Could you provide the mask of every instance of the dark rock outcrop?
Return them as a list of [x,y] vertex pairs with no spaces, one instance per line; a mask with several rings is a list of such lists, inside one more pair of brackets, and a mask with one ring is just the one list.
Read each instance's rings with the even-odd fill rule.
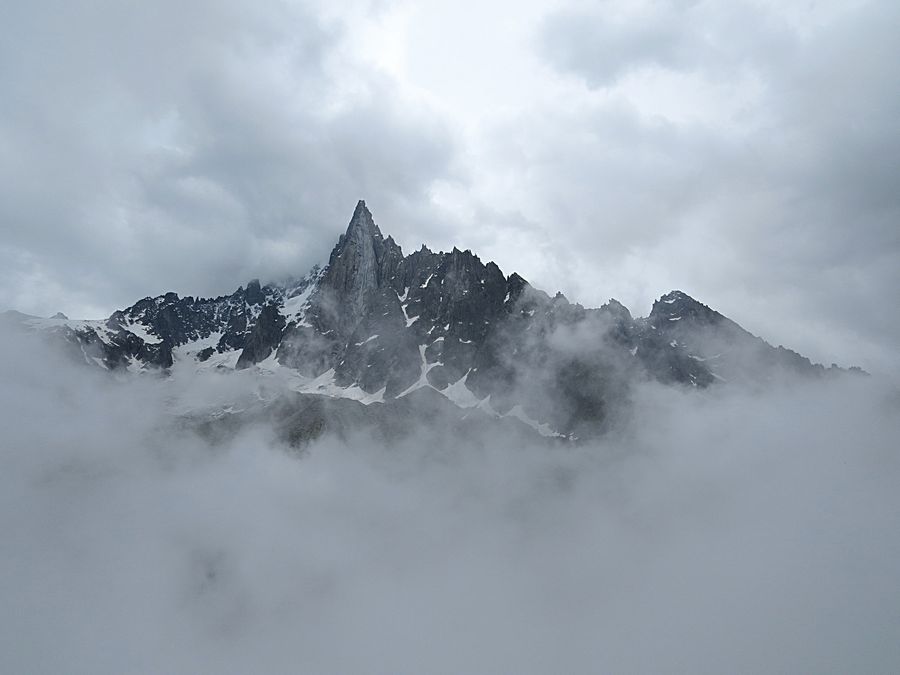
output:
[[275,350],[281,342],[283,332],[285,325],[285,319],[280,313],[276,305],[267,303],[261,310],[253,327],[247,335],[243,349],[236,364],[237,369],[244,368],[268,358]]

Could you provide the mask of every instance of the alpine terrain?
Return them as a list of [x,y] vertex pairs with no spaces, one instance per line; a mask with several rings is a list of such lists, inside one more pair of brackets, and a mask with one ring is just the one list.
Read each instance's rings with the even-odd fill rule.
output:
[[426,247],[406,255],[390,236],[385,237],[362,200],[324,266],[315,266],[305,277],[264,284],[255,279],[226,296],[205,299],[171,293],[142,299],[102,320],[71,320],[61,314],[44,319],[10,311],[3,314],[7,322],[63,343],[75,358],[113,373],[168,373],[174,368],[227,371],[251,371],[285,384],[290,396],[239,409],[229,408],[199,422],[211,433],[258,415],[275,416],[283,432],[294,442],[308,440],[328,429],[346,432],[366,428],[382,434],[401,434],[410,414],[443,421],[459,434],[483,424],[506,425],[513,432],[571,441],[601,433],[627,412],[629,386],[644,378],[667,384],[700,388],[738,384],[764,385],[786,370],[809,378],[845,372],[833,365],[827,369],[784,347],[774,347],[719,313],[677,289],[659,297],[646,318],[636,318],[615,299],[590,309],[536,289],[516,273],[505,275],[494,262],[483,263],[472,251],[433,252]]

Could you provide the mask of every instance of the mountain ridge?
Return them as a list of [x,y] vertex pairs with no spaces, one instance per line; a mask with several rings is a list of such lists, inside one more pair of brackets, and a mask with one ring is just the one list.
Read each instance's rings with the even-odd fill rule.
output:
[[167,371],[177,364],[190,364],[199,369],[285,371],[298,392],[352,398],[368,404],[405,397],[420,388],[434,389],[457,407],[485,409],[499,416],[513,416],[566,437],[600,432],[626,400],[630,385],[642,379],[701,388],[728,381],[766,383],[785,371],[813,378],[845,371],[833,365],[828,369],[783,346],[775,347],[682,291],[671,291],[655,301],[647,318],[634,318],[628,309],[613,298],[598,308],[586,308],[558,293],[552,297],[514,272],[506,276],[494,262],[485,263],[472,251],[433,252],[425,246],[407,256],[390,236],[385,237],[362,199],[326,263],[298,279],[263,285],[255,278],[229,295],[202,299],[173,293],[144,298],[100,321],[77,321],[58,315],[48,320],[7,311],[6,321],[52,336],[66,345],[74,357],[110,371]]

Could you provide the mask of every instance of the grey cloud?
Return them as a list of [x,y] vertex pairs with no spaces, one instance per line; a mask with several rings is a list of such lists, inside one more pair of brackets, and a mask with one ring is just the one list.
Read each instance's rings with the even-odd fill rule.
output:
[[680,672],[719,673],[741,666],[750,672],[891,673],[900,658],[896,616],[900,461],[898,399],[874,380],[865,378],[776,387],[766,392],[695,392],[646,386],[636,390],[634,423],[591,446],[552,449],[511,446],[498,436],[461,448],[455,440],[381,447],[368,438],[343,443],[326,436],[298,457],[260,426],[212,447],[177,423],[177,415],[202,403],[213,408],[255,394],[252,372],[198,377],[192,372],[118,382],[67,364],[28,341],[4,333],[0,360],[0,535],[5,544],[0,551],[0,668],[7,672],[197,672],[436,673],[659,672],[661,663]]
[[[701,121],[664,121],[631,108],[615,94],[563,113],[555,108],[525,116],[508,138],[527,147],[521,154],[537,158],[525,193],[542,195],[543,214],[561,259],[576,245],[598,264],[600,281],[581,272],[564,291],[595,303],[618,293],[616,285],[635,273],[622,263],[630,255],[632,268],[645,264],[654,283],[683,288],[775,342],[785,342],[821,360],[860,360],[871,368],[899,372],[895,347],[900,339],[900,317],[889,309],[891,290],[900,286],[900,182],[898,48],[890,29],[899,19],[894,3],[865,3],[802,35],[760,12],[699,4],[680,14],[662,10],[657,17],[682,42],[710,33],[721,45],[736,44],[723,60],[700,54],[695,61],[657,49],[645,64],[661,71],[691,71],[715,88],[758,82],[759,92],[724,126]],[[593,85],[611,83],[601,59],[590,53],[611,28],[602,22],[581,21],[577,30],[568,30],[569,13],[545,23],[545,38],[584,52],[577,60],[553,63]],[[624,37],[649,30],[640,24],[615,27]],[[636,295],[662,292],[661,288],[647,289]]]
[[721,77],[728,77],[738,68],[755,66],[760,57],[776,62],[788,57],[795,47],[794,38],[786,25],[761,8],[741,2],[718,5],[714,3],[665,1],[630,7],[614,1],[597,6],[564,8],[548,15],[540,28],[538,42],[541,50],[548,60],[560,70],[577,74],[593,86],[604,87],[637,70],[657,67],[673,71],[701,71]]
[[[341,69],[336,56],[347,36],[342,25],[322,18],[313,4],[232,2],[153,3],[152,7],[126,8],[119,3],[31,3],[10,8],[2,25],[0,81],[10,103],[0,114],[0,216],[4,229],[0,257],[7,264],[0,304],[35,312],[109,310],[142,296],[168,290],[205,295],[226,292],[246,277],[304,273],[314,262],[321,262],[357,199],[368,196],[390,213],[426,199],[431,180],[447,173],[454,143],[438,122],[400,102],[392,83],[372,73]],[[34,295],[24,286],[29,274],[42,278],[43,294]]]
[[542,38],[544,51],[551,62],[566,70],[570,69],[586,77],[592,84],[600,86],[613,82],[620,76],[636,68],[658,65],[685,67],[695,62],[689,48],[693,46],[688,36],[680,33],[675,25],[657,18],[650,22],[642,22],[632,26],[623,26],[583,12],[563,11],[548,18],[543,28]]

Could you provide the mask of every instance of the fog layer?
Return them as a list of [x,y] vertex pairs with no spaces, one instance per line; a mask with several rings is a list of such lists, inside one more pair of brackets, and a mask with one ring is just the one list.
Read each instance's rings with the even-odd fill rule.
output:
[[325,438],[300,453],[275,442],[268,428],[247,429],[225,445],[212,446],[175,423],[174,413],[236,381],[222,376],[114,381],[67,365],[7,335],[0,361],[0,598],[0,671],[38,673],[314,672],[319,673],[783,672],[890,673],[900,668],[900,402],[873,378],[779,386],[765,395],[723,389],[695,393],[647,385],[636,391],[631,425],[592,445],[558,449],[510,447],[498,436],[479,448],[406,443],[394,448]]

